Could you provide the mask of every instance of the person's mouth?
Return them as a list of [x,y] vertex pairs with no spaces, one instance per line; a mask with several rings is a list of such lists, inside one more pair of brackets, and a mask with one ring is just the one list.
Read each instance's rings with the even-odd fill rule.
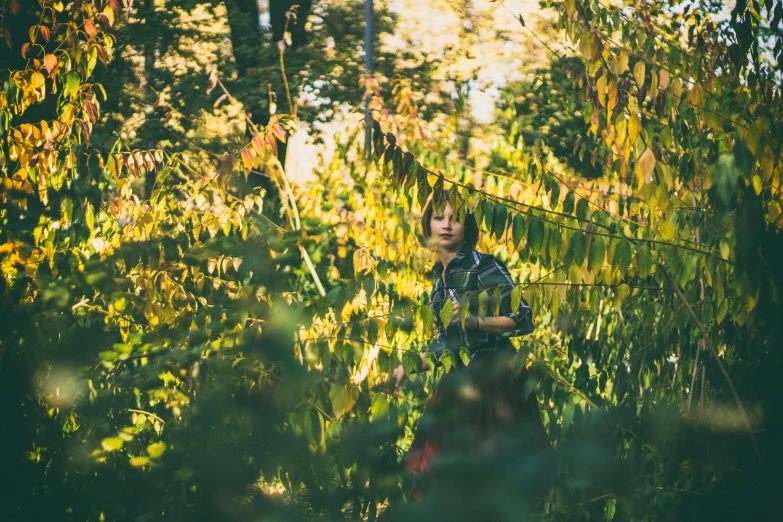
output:
[[453,236],[453,234],[440,234],[440,237],[443,238],[452,238]]

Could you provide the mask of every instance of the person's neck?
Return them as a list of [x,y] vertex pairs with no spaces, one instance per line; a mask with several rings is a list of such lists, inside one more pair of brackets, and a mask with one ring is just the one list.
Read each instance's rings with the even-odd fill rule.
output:
[[439,249],[438,255],[440,261],[445,269],[448,265],[456,256],[460,249],[459,248],[452,251],[443,249]]

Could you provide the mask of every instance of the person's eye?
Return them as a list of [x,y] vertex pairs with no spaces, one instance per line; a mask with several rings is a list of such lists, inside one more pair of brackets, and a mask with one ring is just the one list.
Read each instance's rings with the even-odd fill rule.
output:
[[443,217],[441,216],[434,216],[433,218],[434,220],[438,220],[438,221],[443,219]]

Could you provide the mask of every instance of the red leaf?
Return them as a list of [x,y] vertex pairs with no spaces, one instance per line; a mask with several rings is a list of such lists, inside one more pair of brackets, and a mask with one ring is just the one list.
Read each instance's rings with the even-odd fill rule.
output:
[[14,15],[18,15],[21,10],[21,8],[17,0],[10,0],[10,5],[11,11]]
[[118,1],[116,0],[109,0],[108,3],[109,7],[110,7],[116,12],[114,13],[119,13],[121,10],[121,8]]
[[52,54],[45,54],[43,61],[44,66],[49,74],[51,76],[56,69],[58,64],[58,60],[56,56]]
[[87,115],[91,122],[97,121],[97,110],[93,102],[89,100],[84,100],[84,109]]
[[98,30],[94,22],[88,18],[84,18],[84,29],[86,34],[91,38],[95,38],[98,34]]
[[22,47],[21,50],[21,54],[23,58],[26,58],[27,52],[29,49],[31,45],[31,43],[30,42],[26,42]]
[[273,154],[277,155],[277,143],[274,136],[271,134],[265,134],[265,140],[266,142],[269,146]]
[[285,129],[280,125],[276,125],[272,127],[272,131],[275,136],[282,142],[285,143],[286,141],[286,137],[287,135]]
[[51,33],[49,28],[45,26],[39,26],[39,30],[42,37],[43,37],[46,42],[49,42],[50,40]]
[[83,121],[79,120],[79,123],[81,127],[82,131],[83,140],[85,144],[89,143],[91,134],[91,128],[90,124]]
[[109,58],[104,46],[96,46],[97,50],[97,55],[100,61],[105,65],[107,65],[109,61]]
[[257,135],[253,137],[252,142],[251,142],[258,155],[263,157],[265,153],[265,145],[263,139]]

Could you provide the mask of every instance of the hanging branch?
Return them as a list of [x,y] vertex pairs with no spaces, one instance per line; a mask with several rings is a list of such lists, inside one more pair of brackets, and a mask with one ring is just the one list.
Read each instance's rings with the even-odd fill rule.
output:
[[729,375],[725,368],[717,350],[691,305],[671,276],[663,265],[659,263],[658,265],[664,275],[674,290],[676,295],[686,308],[699,329],[703,340],[709,348],[711,353],[719,368],[721,373],[731,392],[735,402],[742,415],[745,426],[752,441],[756,455],[760,463],[763,465],[761,454],[746,411]]

